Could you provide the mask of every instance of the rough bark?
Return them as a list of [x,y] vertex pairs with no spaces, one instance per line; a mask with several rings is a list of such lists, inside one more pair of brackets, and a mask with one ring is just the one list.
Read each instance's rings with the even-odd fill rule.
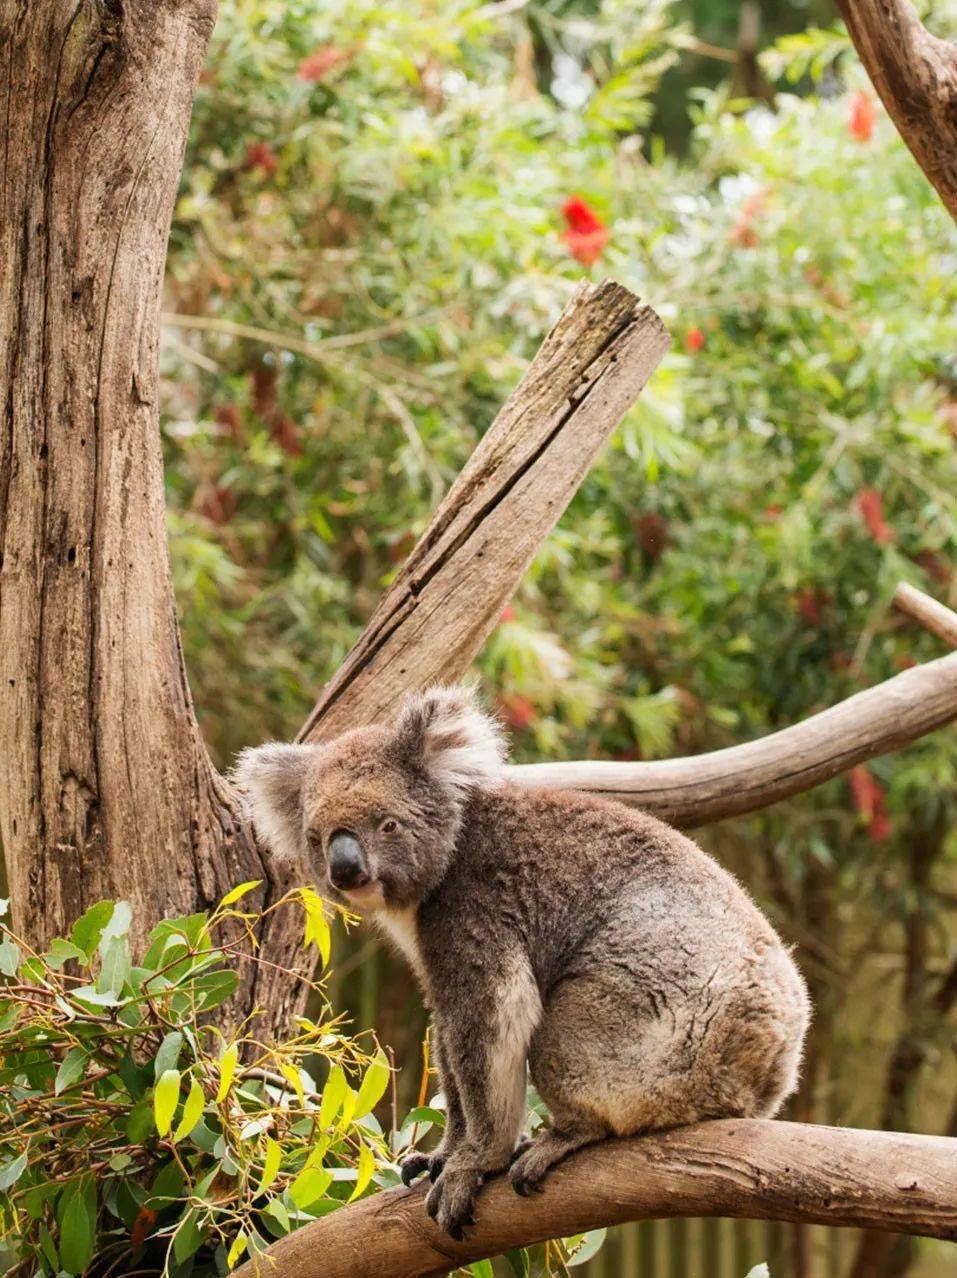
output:
[[582,285],[460,475],[347,659],[323,691],[299,738],[315,741],[361,723],[388,717],[407,690],[461,677],[498,619],[548,532],[553,528],[616,423],[640,391],[668,347],[668,334],[655,313],[618,285],[608,282],[596,287]]
[[1,0],[0,63],[5,102],[0,199],[0,633],[0,828],[17,926],[38,941],[56,934],[92,900],[120,895],[132,901],[142,921],[201,908],[238,879],[263,875],[262,860],[238,826],[200,740],[185,677],[169,573],[157,408],[158,305],[168,236],[194,90],[215,14],[215,0],[50,1],[39,5]]
[[903,672],[791,727],[751,742],[694,757],[635,763],[593,761],[523,765],[510,768],[510,777],[521,785],[589,790],[641,807],[685,829],[763,808],[821,783],[870,758],[891,751],[957,718],[957,653]]
[[946,1138],[874,1132],[762,1120],[724,1120],[634,1140],[605,1142],[571,1157],[551,1174],[543,1194],[522,1199],[500,1178],[488,1185],[479,1199],[476,1224],[463,1244],[456,1244],[430,1221],[423,1208],[423,1188],[389,1190],[335,1212],[272,1245],[264,1255],[236,1270],[237,1278],[280,1273],[285,1278],[415,1278],[443,1274],[471,1261],[541,1240],[641,1219],[695,1216],[722,1216],[892,1230],[957,1240],[957,1142]]
[[860,58],[897,129],[952,216],[957,220],[957,47],[928,33],[909,0],[837,0],[837,5]]

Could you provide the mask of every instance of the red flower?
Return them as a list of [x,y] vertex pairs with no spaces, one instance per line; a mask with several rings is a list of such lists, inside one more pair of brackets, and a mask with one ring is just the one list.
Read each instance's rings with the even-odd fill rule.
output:
[[874,843],[879,842],[890,836],[892,829],[890,818],[886,810],[885,792],[865,765],[858,765],[849,772],[848,779],[853,803],[856,811],[867,823],[869,836]]
[[328,72],[341,63],[348,60],[351,56],[350,52],[332,45],[325,45],[318,48],[300,62],[297,73],[299,78],[307,82],[316,83],[324,79]]
[[856,505],[869,532],[877,544],[887,545],[895,539],[893,531],[884,518],[882,498],[874,488],[866,488],[859,492],[856,499]]
[[876,111],[873,98],[870,93],[865,90],[859,90],[851,96],[848,112],[847,123],[849,131],[859,142],[864,143],[870,140],[873,134],[876,121]]
[[238,499],[235,492],[229,485],[216,483],[210,486],[206,491],[200,503],[199,508],[200,513],[211,522],[218,525],[224,525],[230,522],[238,506]]
[[537,716],[534,705],[528,698],[516,693],[500,694],[496,699],[497,708],[502,717],[509,726],[517,730],[525,730],[534,722]]
[[516,613],[514,608],[511,604],[507,604],[503,611],[500,618],[500,624],[514,621],[516,617]]
[[658,511],[650,511],[643,515],[635,521],[634,527],[644,551],[653,561],[657,561],[661,556],[668,545],[670,540],[668,524],[664,517]]
[[257,413],[266,418],[271,418],[277,409],[277,373],[275,367],[258,362],[253,368],[251,374],[251,399],[253,408]]
[[758,214],[764,210],[768,196],[768,189],[760,188],[755,191],[744,201],[738,219],[730,234],[731,240],[743,247],[755,247],[759,241],[757,233],[753,227],[753,223]]
[[294,456],[301,456],[303,451],[300,441],[300,429],[292,417],[276,415],[270,423],[270,433],[273,440],[288,454]]
[[222,429],[223,433],[236,442],[241,442],[244,435],[240,413],[236,405],[231,403],[225,403],[215,407],[213,415],[215,423]]
[[610,238],[610,230],[590,206],[578,196],[568,198],[562,208],[562,212],[568,227],[561,237],[572,255],[584,266],[590,266],[599,259]]
[[686,332],[685,341],[685,345],[687,350],[692,353],[699,351],[705,344],[706,340],[706,336],[702,329],[698,327],[693,327]]
[[824,611],[830,602],[830,596],[828,592],[819,587],[805,586],[794,593],[794,600],[797,611],[807,624],[814,627],[819,627],[822,623]]
[[278,162],[274,153],[269,145],[264,142],[246,142],[246,166],[251,169],[259,168],[268,176],[273,176],[278,168]]

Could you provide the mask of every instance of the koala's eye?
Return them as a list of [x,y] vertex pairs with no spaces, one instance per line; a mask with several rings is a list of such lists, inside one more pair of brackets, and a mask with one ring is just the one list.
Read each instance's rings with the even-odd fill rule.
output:
[[389,817],[382,821],[379,827],[380,832],[384,834],[390,834],[395,833],[398,829],[398,821],[394,818]]

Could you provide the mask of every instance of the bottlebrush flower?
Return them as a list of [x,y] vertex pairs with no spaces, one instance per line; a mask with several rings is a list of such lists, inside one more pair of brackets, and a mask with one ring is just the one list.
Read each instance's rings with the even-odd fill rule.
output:
[[535,707],[529,699],[517,693],[499,694],[496,700],[496,707],[502,719],[512,728],[520,731],[528,728],[536,720],[537,716]]
[[589,205],[579,197],[574,196],[565,201],[561,211],[568,227],[561,237],[572,255],[584,266],[591,266],[601,257],[610,237],[610,230]]
[[693,327],[687,331],[685,338],[685,345],[687,350],[691,353],[695,353],[701,349],[705,344],[706,340],[706,336],[703,330],[698,327]]
[[849,772],[848,778],[853,804],[857,812],[867,823],[869,836],[874,843],[879,842],[889,837],[892,832],[892,827],[885,803],[885,792],[866,766],[858,765]]
[[865,90],[858,90],[851,97],[848,110],[847,127],[852,136],[862,143],[869,141],[873,134],[876,122],[876,111],[874,101],[870,93]]
[[251,169],[259,168],[268,176],[274,176],[278,168],[278,161],[270,146],[266,142],[246,142],[246,166]]
[[884,518],[882,498],[874,488],[865,488],[858,493],[856,500],[856,505],[869,532],[876,542],[883,545],[890,544],[894,539],[893,531]]
[[300,79],[312,83],[320,82],[334,67],[347,60],[352,56],[350,52],[332,45],[325,45],[319,47],[300,62],[297,73]]

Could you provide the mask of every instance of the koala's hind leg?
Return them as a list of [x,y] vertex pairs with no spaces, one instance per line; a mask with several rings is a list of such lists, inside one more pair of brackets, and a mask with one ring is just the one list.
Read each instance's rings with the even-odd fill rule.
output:
[[540,1189],[543,1181],[549,1170],[570,1153],[584,1146],[604,1139],[610,1134],[608,1126],[584,1110],[566,1109],[551,1113],[551,1126],[528,1144],[513,1161],[509,1171],[509,1179],[516,1192],[523,1196]]

